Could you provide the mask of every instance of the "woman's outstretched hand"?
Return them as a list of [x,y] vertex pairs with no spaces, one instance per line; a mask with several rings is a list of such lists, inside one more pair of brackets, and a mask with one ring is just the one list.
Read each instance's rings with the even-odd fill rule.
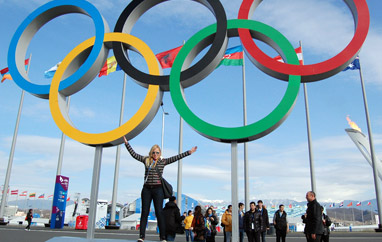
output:
[[125,144],[126,144],[127,146],[128,142],[125,136],[123,136]]
[[196,146],[192,148],[191,147],[190,154],[194,153],[197,149],[197,146]]

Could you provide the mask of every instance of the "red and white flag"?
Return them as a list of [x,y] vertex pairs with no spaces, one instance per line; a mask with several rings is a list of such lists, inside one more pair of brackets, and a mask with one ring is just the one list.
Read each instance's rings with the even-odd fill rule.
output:
[[27,196],[27,193],[29,192],[25,191],[21,193],[20,196]]
[[11,190],[11,195],[18,195],[18,190]]
[[356,206],[361,206],[361,201],[357,203]]
[[[302,50],[301,46],[297,48],[296,47],[295,51],[298,57],[298,59],[300,63],[300,65],[303,65],[303,61]],[[277,56],[273,58],[274,60],[284,63],[284,61],[281,56]]]
[[370,206],[371,204],[371,202],[369,202],[368,201],[367,206]]

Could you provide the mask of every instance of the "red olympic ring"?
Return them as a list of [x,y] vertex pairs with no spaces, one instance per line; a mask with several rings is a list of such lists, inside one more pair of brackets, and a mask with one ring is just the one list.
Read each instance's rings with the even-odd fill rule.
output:
[[[353,37],[349,44],[339,53],[335,56],[325,61],[319,63],[307,65],[295,65],[279,62],[270,57],[260,50],[253,40],[249,30],[245,29],[238,29],[239,33],[240,39],[250,60],[260,69],[270,75],[276,78],[287,81],[288,79],[288,75],[302,75],[302,82],[311,82],[321,80],[337,74],[353,61],[358,54],[367,36],[370,23],[370,16],[366,0],[344,0],[352,12],[355,24],[355,32]],[[249,19],[262,0],[243,0],[239,10],[238,19]]]

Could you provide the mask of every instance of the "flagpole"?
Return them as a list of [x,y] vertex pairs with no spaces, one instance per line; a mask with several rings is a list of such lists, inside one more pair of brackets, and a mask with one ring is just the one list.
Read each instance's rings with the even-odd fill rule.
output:
[[[308,96],[306,83],[303,83],[304,95],[305,104],[306,118],[307,127],[308,145],[309,156],[310,166],[311,186],[311,189],[316,195],[317,198],[316,185],[315,172],[314,165],[313,154],[311,137],[310,118],[309,111]],[[301,49],[301,53],[303,53],[302,43],[302,41],[299,41]],[[302,60],[304,64],[304,61],[303,54],[302,55]]]
[[[182,160],[181,158],[178,162],[178,166],[177,183],[177,201],[180,207],[181,210],[182,208],[182,167]],[[179,154],[183,152],[183,148],[182,150],[183,144],[183,120],[181,116],[180,115],[179,124],[179,143],[178,152]],[[185,209],[187,209],[186,207]]]
[[238,206],[238,160],[237,147],[237,143],[238,142],[234,141],[231,144],[231,193],[232,215],[232,237],[231,241],[234,242],[238,242],[239,240],[239,235]]
[[[66,137],[66,135],[62,132],[60,148],[59,152],[59,156],[57,168],[56,175],[57,176],[61,175],[62,171],[63,156],[64,152],[64,148]],[[66,102],[67,110],[69,110],[69,108],[71,96],[69,96],[68,98],[67,96]]]
[[[6,174],[4,185],[4,190],[7,190],[9,186],[10,177],[11,173],[14,155],[15,148],[16,144],[20,120],[24,97],[25,96],[25,92],[26,91],[22,90],[19,107],[16,122],[13,138],[11,148],[8,164]],[[7,197],[7,193],[4,194],[6,195],[3,194],[1,202],[0,211],[0,221],[4,221],[4,213],[5,205]],[[30,54],[29,61],[26,72],[28,74],[29,70],[31,62],[32,54]]]
[[[249,171],[248,152],[248,146],[247,142],[244,142],[244,180],[245,186],[244,184],[245,192],[245,210],[249,212],[250,207],[249,206]],[[244,50],[243,53],[243,63],[242,67],[243,95],[243,123],[245,127],[247,124],[247,111],[246,90],[246,84],[245,69]]]
[[354,209],[352,204],[352,212],[353,218],[353,222],[355,222]]
[[360,58],[359,60],[359,71],[361,83],[364,102],[364,105],[366,117],[368,132],[369,139],[370,151],[373,167],[374,184],[375,184],[376,197],[378,212],[379,218],[378,225],[378,229],[375,230],[378,232],[382,232],[382,213],[381,194],[380,180],[378,176],[377,163],[376,155],[375,154],[373,140],[371,127],[367,100],[365,88],[363,79],[361,63]]
[[[114,176],[113,190],[112,199],[111,216],[110,221],[110,225],[116,225],[116,205],[118,188],[118,184],[119,174],[121,145],[117,145],[116,158]],[[126,73],[124,74],[123,83],[122,93],[121,104],[120,115],[119,126],[122,126],[123,122],[124,110],[125,97],[126,89],[126,81],[127,75]]]
[[[181,211],[182,213],[182,168],[183,168],[182,164],[182,160],[181,158],[178,162],[177,184],[177,201],[179,205]],[[181,116],[180,115],[179,124],[179,141],[178,152],[179,154],[183,152],[183,148],[182,150],[183,144],[183,120]],[[183,41],[183,46],[185,43],[185,41]],[[185,212],[187,210],[186,206],[185,208]]]

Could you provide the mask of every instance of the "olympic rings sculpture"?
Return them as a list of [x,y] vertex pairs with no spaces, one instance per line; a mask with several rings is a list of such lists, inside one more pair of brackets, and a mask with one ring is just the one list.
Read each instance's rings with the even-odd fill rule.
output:
[[[156,115],[163,96],[163,91],[170,91],[172,100],[181,117],[196,131],[207,138],[221,142],[248,142],[262,137],[273,131],[287,118],[295,103],[301,82],[306,82],[322,80],[338,73],[354,60],[367,36],[370,19],[366,0],[344,0],[351,11],[355,22],[355,34],[348,46],[334,57],[326,61],[311,65],[300,65],[293,47],[281,33],[269,26],[249,19],[262,0],[243,0],[237,19],[227,21],[224,9],[219,0],[193,0],[206,7],[215,15],[216,23],[199,31],[187,41],[178,54],[173,64],[170,75],[162,75],[162,70],[152,50],[141,40],[129,34],[134,24],[145,11],[164,1],[132,0],[123,11],[117,22],[113,33],[109,33],[108,25],[96,8],[86,0],[54,0],[38,8],[23,21],[16,31],[11,41],[8,53],[9,70],[16,84],[21,88],[35,96],[49,100],[50,109],[55,123],[69,137],[87,145],[107,147],[122,144],[124,135],[130,140],[145,129]],[[274,77],[289,82],[284,96],[275,109],[262,119],[246,126],[229,128],[216,126],[203,121],[190,110],[184,99],[183,89],[196,84],[211,73],[219,64],[226,50],[229,37],[239,36],[247,56],[260,70]],[[99,72],[106,60],[110,48],[112,47],[117,61],[123,70],[139,84],[147,88],[147,95],[140,108],[133,117],[120,127],[108,132],[95,134],[83,132],[75,128],[71,123],[65,101],[67,97],[79,91],[90,83]],[[31,83],[24,67],[24,61],[27,49],[32,38],[41,27],[52,19],[68,13],[81,13],[91,17],[96,28],[95,36],[83,42],[76,47],[65,57],[55,73],[51,85],[39,85]],[[132,66],[127,55],[127,48],[140,53],[144,58],[149,68],[149,74],[144,73]],[[274,48],[283,58],[285,63],[278,62],[266,55],[255,45],[253,38],[258,39]],[[209,51],[196,63],[190,67],[195,57],[209,45]]]

